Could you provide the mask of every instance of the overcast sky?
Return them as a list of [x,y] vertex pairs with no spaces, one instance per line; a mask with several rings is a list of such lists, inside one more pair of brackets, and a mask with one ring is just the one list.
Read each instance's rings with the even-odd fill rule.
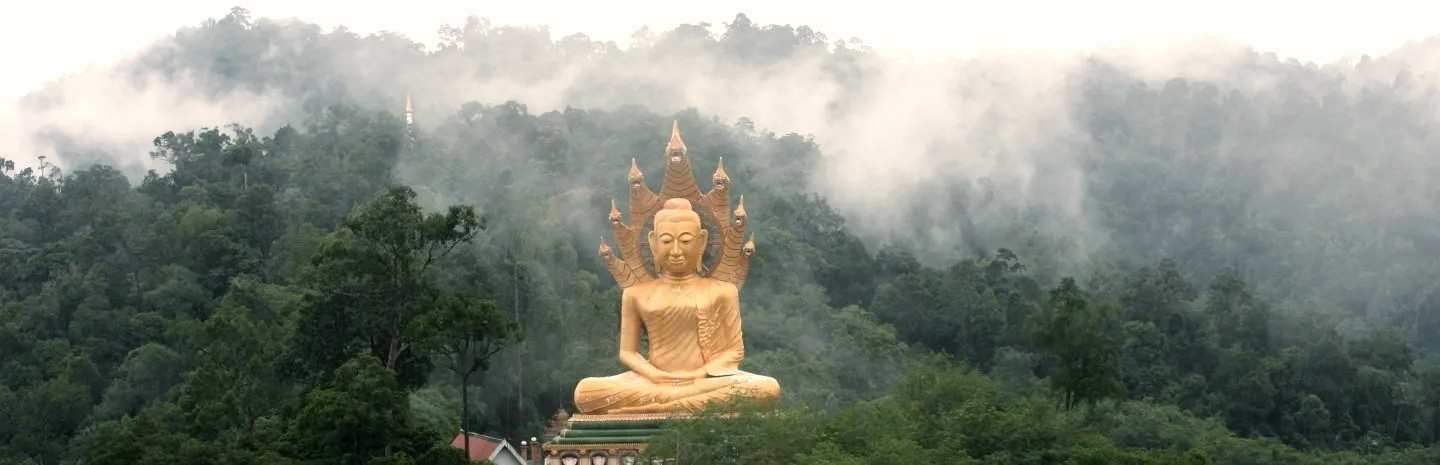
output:
[[742,11],[761,24],[809,25],[833,38],[858,37],[879,51],[920,57],[959,56],[1008,51],[1073,52],[1109,46],[1150,47],[1209,36],[1249,44],[1260,50],[1312,61],[1328,61],[1364,53],[1379,55],[1410,41],[1440,33],[1440,2],[1407,2],[1380,0],[1361,2],[1166,1],[1094,0],[1075,2],[1044,2],[1032,0],[931,2],[892,0],[873,2],[785,2],[776,0],[567,2],[528,0],[493,1],[415,0],[328,3],[287,0],[219,0],[89,2],[52,0],[16,2],[0,18],[0,53],[6,62],[0,75],[0,100],[13,99],[69,72],[114,61],[183,26],[225,14],[232,5],[242,5],[258,17],[294,17],[329,27],[342,24],[358,32],[393,30],[432,45],[438,25],[461,23],[467,15],[484,16],[496,24],[548,25],[556,37],[576,32],[624,44],[631,33],[643,26],[662,31],[681,23],[708,22],[719,25]]

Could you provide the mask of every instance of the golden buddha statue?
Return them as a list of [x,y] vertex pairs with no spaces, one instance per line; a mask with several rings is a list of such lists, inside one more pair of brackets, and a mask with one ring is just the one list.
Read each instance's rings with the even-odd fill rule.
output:
[[[741,400],[774,403],[781,393],[775,379],[738,370],[744,355],[739,296],[754,249],[753,240],[741,243],[747,222],[742,198],[732,217],[728,207],[729,179],[720,163],[714,176],[711,192],[700,194],[676,124],[666,150],[667,166],[664,186],[659,194],[650,191],[633,159],[629,176],[630,188],[629,223],[623,221],[613,202],[609,218],[623,257],[617,257],[603,241],[599,251],[611,273],[623,288],[618,360],[630,370],[614,376],[582,379],[575,389],[575,403],[581,414],[684,413],[699,411],[711,403]],[[704,254],[711,242],[710,232],[703,228],[701,213],[707,214],[716,225],[721,253],[712,270],[705,271]],[[645,269],[640,253],[640,232],[653,214],[653,228],[646,236],[657,276]],[[640,353],[642,330],[648,338],[648,357]]]

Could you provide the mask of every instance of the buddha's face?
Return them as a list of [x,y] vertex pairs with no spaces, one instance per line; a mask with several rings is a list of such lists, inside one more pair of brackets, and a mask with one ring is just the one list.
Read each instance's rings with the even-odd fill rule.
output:
[[687,209],[683,211],[664,211],[656,215],[654,229],[650,232],[649,241],[657,270],[673,277],[683,277],[696,274],[708,239],[708,232],[702,229],[699,216]]

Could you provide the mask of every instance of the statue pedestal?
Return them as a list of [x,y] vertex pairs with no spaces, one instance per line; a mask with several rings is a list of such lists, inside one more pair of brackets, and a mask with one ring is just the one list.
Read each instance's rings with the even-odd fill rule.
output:
[[685,417],[685,415],[667,414],[626,414],[592,415],[577,414],[569,418],[560,433],[542,446],[544,453],[544,465],[565,465],[567,457],[573,457],[575,465],[635,465],[639,463],[636,457],[644,452],[651,437],[659,432],[666,422]]

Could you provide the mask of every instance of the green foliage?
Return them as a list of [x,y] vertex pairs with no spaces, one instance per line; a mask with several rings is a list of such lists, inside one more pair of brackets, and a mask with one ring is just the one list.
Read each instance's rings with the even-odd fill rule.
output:
[[1115,318],[1112,312],[1104,303],[1092,304],[1089,298],[1071,278],[1066,278],[1054,289],[1050,291],[1047,310],[1037,336],[1037,345],[1056,360],[1056,370],[1051,382],[1063,392],[1063,404],[1067,409],[1079,404],[1118,396],[1124,393],[1120,370],[1120,341]]
[[309,295],[301,311],[293,361],[307,373],[328,373],[359,352],[367,351],[380,357],[385,367],[400,373],[407,387],[419,386],[428,374],[430,362],[424,349],[444,326],[433,325],[426,316],[449,308],[428,276],[431,266],[457,246],[471,240],[482,226],[472,206],[452,206],[447,213],[425,215],[414,201],[416,193],[407,187],[395,187],[358,209],[344,221],[344,226],[323,243],[313,259],[314,270],[307,283],[318,292]]
[[[115,170],[99,165],[64,176],[46,167],[42,177],[29,170],[0,177],[0,185],[23,202],[6,203],[0,221],[0,253],[5,274],[0,287],[0,409],[8,420],[0,430],[0,462],[169,463],[298,463],[303,460],[332,461],[345,454],[412,463],[456,463],[442,436],[454,428],[418,428],[410,419],[408,395],[391,370],[356,363],[340,371],[346,360],[389,347],[383,341],[372,347],[341,340],[343,361],[305,373],[286,371],[288,360],[311,334],[320,339],[334,333],[305,333],[303,324],[315,304],[342,292],[359,292],[372,306],[333,308],[345,321],[363,321],[367,335],[388,335],[407,343],[413,353],[394,359],[396,366],[411,369],[411,385],[425,381],[440,327],[417,324],[398,332],[379,318],[419,316],[370,310],[424,310],[423,302],[445,296],[425,268],[479,231],[479,219],[469,206],[427,216],[412,201],[416,194],[405,188],[342,221],[358,200],[382,194],[377,187],[388,181],[397,146],[356,145],[355,157],[373,157],[344,167],[370,170],[334,175],[326,185],[293,173],[317,165],[305,161],[330,155],[341,138],[379,139],[359,133],[386,130],[368,124],[385,120],[344,108],[327,113],[333,132],[303,135],[287,127],[264,139],[241,127],[166,134],[156,139],[155,156],[174,166],[166,175],[151,173],[136,190]],[[491,309],[484,320],[503,328],[511,323]],[[339,440],[379,441],[360,451]],[[371,185],[334,181],[348,176],[368,179]],[[343,228],[323,242],[320,236],[339,225]]]
[[[460,378],[461,390],[461,431],[470,431],[468,422],[470,402],[469,389],[473,375],[488,368],[491,358],[510,342],[515,330],[514,324],[504,320],[491,302],[455,296],[445,296],[437,302],[438,308],[422,317],[417,324],[417,332],[428,335],[427,348],[447,359],[450,370]],[[470,444],[466,441],[465,457],[470,457]]]
[[1031,463],[1160,464],[1243,464],[1422,463],[1436,453],[1434,449],[1398,449],[1360,453],[1304,453],[1270,440],[1244,439],[1233,434],[1217,421],[1193,417],[1174,407],[1144,402],[1101,402],[1065,411],[1044,397],[1000,395],[999,387],[984,376],[967,369],[942,365],[928,364],[909,373],[891,397],[857,404],[831,413],[792,408],[774,412],[747,412],[735,417],[707,417],[673,424],[652,443],[650,454],[687,463],[817,463],[868,464],[897,463],[1024,464]]
[[75,458],[83,458],[86,463],[113,465],[140,463],[173,464],[194,464],[239,463],[233,459],[237,456],[256,458],[251,454],[225,453],[213,444],[203,442],[184,433],[178,426],[183,424],[179,417],[181,413],[171,404],[165,404],[147,410],[139,416],[103,422],[76,440],[83,448],[84,454]]
[[1027,330],[1028,318],[1034,311],[1035,297],[1039,292],[1038,285],[1023,273],[1024,268],[1012,251],[1001,249],[994,258],[981,261],[968,260],[960,262],[943,271],[921,269],[897,275],[883,281],[876,289],[872,306],[881,311],[877,316],[895,326],[902,339],[973,362],[988,369],[999,347],[1023,344]]
[[101,404],[96,407],[95,415],[105,419],[114,419],[138,413],[144,406],[158,400],[163,400],[173,388],[181,383],[183,374],[186,370],[183,357],[172,349],[156,343],[150,343],[131,351],[118,369],[113,382],[106,390]]
[[306,395],[286,434],[286,438],[297,455],[315,463],[364,463],[373,459],[391,456],[396,443],[403,443],[405,436],[413,434],[405,392],[396,380],[394,372],[384,367],[378,359],[368,354],[361,354],[350,360],[336,370],[333,383],[328,387],[312,391]]
[[287,314],[298,299],[290,289],[257,283],[248,279],[237,279],[217,311],[205,322],[202,334],[205,341],[196,355],[197,367],[192,371],[182,398],[182,404],[193,410],[193,421],[197,429],[213,433],[229,430],[236,430],[254,433],[257,421],[265,417],[278,414],[289,389],[280,373],[279,361],[288,335],[284,323]]

